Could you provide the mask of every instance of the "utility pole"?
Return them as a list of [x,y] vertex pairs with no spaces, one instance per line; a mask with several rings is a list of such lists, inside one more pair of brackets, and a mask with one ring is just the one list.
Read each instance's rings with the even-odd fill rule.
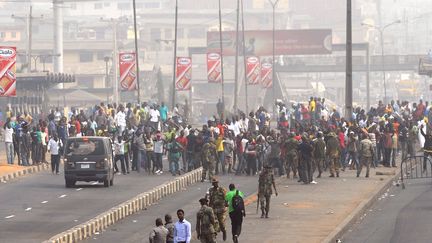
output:
[[[63,73],[63,60],[64,56],[63,51],[63,8],[62,3],[64,3],[60,0],[53,0],[54,24],[54,54],[60,54],[55,56],[54,57],[53,64],[53,68],[55,73]],[[59,84],[57,87],[61,89],[65,88],[64,87],[63,84]]]
[[139,51],[138,44],[138,34],[137,30],[136,11],[136,0],[133,0],[133,12],[134,28],[134,32],[135,50],[135,57],[136,73],[137,91],[137,101],[139,105],[140,103],[140,78],[139,71],[140,73],[139,64],[139,54],[138,49]]
[[172,108],[174,111],[175,106],[176,96],[176,65],[177,47],[177,37],[178,11],[178,0],[176,0],[175,5],[175,22],[174,41],[174,47],[173,66],[172,90]]
[[390,23],[384,26],[379,27],[374,25],[371,25],[366,23],[362,23],[361,25],[366,26],[373,28],[378,31],[380,35],[381,55],[381,62],[382,74],[384,90],[384,104],[388,105],[387,104],[387,94],[386,79],[385,68],[384,45],[384,31],[389,27],[395,24],[397,24],[401,23],[401,20],[397,20],[395,21]]
[[31,64],[32,54],[32,6],[30,6],[29,15],[27,19],[28,23],[27,22],[28,28],[28,51],[27,55],[28,61],[28,71],[31,72],[32,72]]
[[347,11],[346,34],[346,72],[345,95],[345,116],[348,121],[352,121],[352,7],[351,0],[347,0]]
[[100,21],[110,23],[112,28],[113,36],[112,44],[113,44],[112,60],[113,76],[111,80],[112,80],[113,95],[113,100],[117,105],[119,102],[118,74],[118,69],[119,69],[117,61],[118,61],[118,50],[117,45],[118,47],[117,40],[117,31],[119,23],[123,22],[127,22],[127,19],[121,18],[116,19],[112,18],[106,20],[100,17]]
[[234,80],[235,84],[234,93],[234,114],[237,114],[238,108],[238,65],[239,47],[239,43],[238,45],[239,39],[239,16],[240,0],[237,0],[237,12],[236,21],[236,47],[235,66],[235,76]]
[[370,108],[370,54],[369,43],[367,43],[366,48],[366,69],[367,67],[366,79],[367,99],[367,110],[371,109]]
[[225,113],[225,109],[224,90],[224,72],[223,53],[223,45],[222,40],[223,42],[222,35],[222,24],[221,5],[221,0],[218,1],[219,7],[219,30],[220,44],[220,48],[221,66],[221,98],[223,106],[222,114],[222,118],[221,119],[223,118],[223,114]]
[[272,100],[271,104],[272,106],[273,116],[277,121],[276,108],[275,102],[276,98],[275,90],[276,88],[276,84],[275,86],[276,81],[275,68],[276,68],[275,63],[276,65],[275,58],[275,11],[277,4],[279,0],[274,0],[276,1],[269,0],[269,1],[271,4],[273,9],[272,16],[272,63]]
[[245,91],[245,113],[247,117],[248,111],[248,89],[247,70],[247,61],[245,43],[245,38],[244,19],[244,9],[243,0],[241,0],[242,24],[242,45],[243,51],[244,69],[244,73]]
[[27,54],[26,52],[27,60],[27,72],[32,72],[32,30],[33,20],[36,19],[43,19],[43,14],[39,17],[34,17],[32,12],[32,6],[30,6],[28,15],[23,17],[17,16],[16,17],[13,13],[11,16],[12,18],[21,20],[25,22],[26,24],[27,45]]

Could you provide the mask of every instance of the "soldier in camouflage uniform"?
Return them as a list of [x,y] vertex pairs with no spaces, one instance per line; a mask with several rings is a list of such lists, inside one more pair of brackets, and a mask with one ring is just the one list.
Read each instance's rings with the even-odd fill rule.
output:
[[209,142],[208,142],[203,145],[202,156],[202,163],[203,169],[202,178],[201,182],[204,182],[208,171],[209,179],[210,180],[213,178],[215,170],[216,160],[218,159],[215,142],[214,138],[209,138]]
[[258,195],[258,199],[261,206],[261,209],[262,213],[261,218],[265,218],[264,217],[268,218],[268,214],[270,209],[270,199],[273,192],[272,189],[272,185],[273,187],[276,195],[277,197],[278,193],[275,184],[272,166],[266,165],[268,166],[264,166],[264,168],[262,172],[261,172],[259,176]]
[[290,172],[292,168],[293,174],[293,178],[297,178],[298,160],[298,149],[299,141],[298,141],[294,138],[295,134],[294,133],[290,133],[288,139],[289,140],[286,140],[284,144],[286,156],[285,161],[285,168],[287,176],[287,178],[290,178]]
[[225,200],[226,193],[226,189],[223,188],[218,186],[218,181],[215,177],[214,179],[213,177],[212,182],[213,187],[209,189],[209,205],[213,210],[216,216],[217,220],[219,224],[219,227],[215,227],[217,232],[221,231],[223,234],[223,240],[225,241],[227,236],[226,233],[226,229],[225,224],[227,212],[227,206],[228,206]]
[[315,169],[318,168],[318,170],[319,174],[318,174],[317,178],[320,178],[322,173],[324,164],[325,156],[325,149],[326,145],[323,139],[323,135],[321,131],[317,134],[317,138],[313,141],[314,150],[313,155],[314,166],[313,172],[315,172]]
[[339,172],[340,162],[339,164],[340,158],[340,154],[341,150],[339,145],[339,141],[335,133],[331,132],[328,137],[326,147],[327,148],[326,152],[329,159],[330,173],[330,177],[335,177],[335,173],[336,171],[336,176],[339,177]]
[[205,198],[201,198],[199,201],[201,205],[200,209],[197,213],[197,220],[196,227],[197,237],[201,242],[202,243],[215,243],[216,241],[216,232],[213,226],[217,223],[215,217],[213,210],[211,207],[207,206],[208,200]]

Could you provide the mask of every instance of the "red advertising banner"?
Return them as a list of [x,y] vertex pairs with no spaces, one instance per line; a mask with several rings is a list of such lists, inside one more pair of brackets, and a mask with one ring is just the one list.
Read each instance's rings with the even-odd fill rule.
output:
[[12,97],[16,96],[16,47],[12,47],[0,46],[0,97]]
[[222,81],[221,74],[221,57],[219,53],[208,53],[207,56],[207,67],[208,81],[211,83],[219,83]]
[[272,64],[270,63],[262,63],[261,68],[261,73],[262,87],[264,88],[268,88],[272,87],[272,80]]
[[175,84],[177,92],[178,91],[186,91],[191,89],[192,66],[192,59],[189,57],[177,57],[176,60],[176,80]]
[[[332,33],[331,29],[308,29],[304,30],[275,30],[275,55],[299,55],[322,54],[328,54],[332,52]],[[272,34],[272,30],[259,30],[255,31],[245,31],[245,49],[246,56],[272,56],[272,45],[273,41]],[[223,31],[222,34],[223,56],[234,56],[236,52],[236,31]],[[207,52],[215,52],[220,51],[220,41],[219,32],[215,31],[207,32]],[[239,48],[242,53],[244,48]],[[242,38],[238,43],[242,44]]]
[[122,91],[130,91],[135,90],[137,89],[136,74],[136,56],[134,52],[121,52],[123,53],[119,53],[119,58],[120,80],[120,86]]
[[261,73],[260,68],[260,60],[259,58],[255,56],[250,56],[252,57],[247,57],[247,78],[248,84],[253,85],[259,84],[260,80]]

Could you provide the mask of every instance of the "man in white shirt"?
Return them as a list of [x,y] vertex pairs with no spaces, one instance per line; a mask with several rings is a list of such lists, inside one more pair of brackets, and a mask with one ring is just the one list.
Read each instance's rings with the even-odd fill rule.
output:
[[51,154],[51,167],[53,175],[54,173],[59,174],[60,153],[60,148],[62,147],[62,143],[61,140],[58,139],[57,134],[53,134],[55,135],[49,140],[48,147],[48,152],[52,153]]
[[14,129],[11,127],[10,122],[7,122],[4,128],[4,135],[6,150],[7,160],[8,164],[13,164],[14,158],[14,150],[13,139]]
[[151,126],[154,130],[155,131],[159,130],[159,122],[160,114],[159,110],[155,109],[154,105],[153,107],[152,105],[150,112],[149,111],[150,119]]
[[121,135],[122,135],[124,130],[125,130],[126,126],[126,119],[125,108],[122,106],[121,105],[119,112],[115,115],[115,119],[116,125],[117,125],[119,130],[118,129],[118,134]]
[[185,219],[184,218],[184,212],[182,209],[178,209],[180,210],[177,210],[177,215],[179,219],[179,221],[175,223],[174,230],[174,243],[190,243],[191,239],[191,224]]

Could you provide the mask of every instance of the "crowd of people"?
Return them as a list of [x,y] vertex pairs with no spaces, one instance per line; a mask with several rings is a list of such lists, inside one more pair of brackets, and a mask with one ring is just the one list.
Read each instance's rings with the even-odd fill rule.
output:
[[[207,237],[221,231],[226,240],[225,216],[235,211],[230,205],[238,192],[232,184],[229,193],[219,187],[216,175],[230,174],[252,176],[259,175],[259,200],[263,218],[267,218],[270,208],[270,196],[277,193],[273,176],[284,176],[297,179],[300,184],[316,184],[325,171],[329,170],[329,177],[339,177],[341,172],[348,169],[357,171],[357,178],[361,175],[363,167],[367,167],[365,176],[369,178],[371,166],[397,167],[396,157],[400,154],[402,159],[416,155],[419,146],[423,148],[425,159],[432,154],[432,137],[429,126],[432,121],[432,108],[421,100],[417,103],[395,101],[385,104],[380,101],[376,106],[366,110],[359,107],[354,110],[351,117],[345,118],[341,116],[337,108],[328,106],[324,98],[311,97],[308,102],[289,105],[277,101],[277,124],[271,124],[271,116],[262,106],[248,114],[241,113],[227,117],[218,104],[218,115],[200,127],[186,124],[177,106],[171,112],[163,102],[159,105],[150,103],[134,104],[98,104],[89,109],[72,109],[66,114],[58,109],[53,110],[46,116],[35,121],[29,113],[13,114],[8,108],[4,125],[4,136],[8,163],[13,164],[16,156],[19,165],[28,166],[47,162],[46,153],[50,151],[53,174],[59,172],[60,155],[67,138],[75,136],[111,136],[115,150],[115,169],[117,173],[127,174],[133,171],[157,175],[168,171],[174,176],[203,166],[202,181],[211,181],[215,186],[215,192],[200,200],[201,208],[198,216],[197,232],[202,231],[203,242],[213,242]],[[238,228],[233,228],[233,239],[237,240],[241,230],[241,220],[246,214],[237,212],[231,219]],[[162,161],[165,155],[169,163],[169,170],[164,170]],[[211,224],[216,228],[203,231],[199,224],[207,225]],[[167,227],[174,237],[178,237],[175,224],[174,229]],[[179,216],[185,212],[178,211],[180,225],[187,222]],[[162,231],[162,219],[156,219],[156,224]],[[172,224],[169,217],[165,217],[168,224]],[[156,229],[149,238],[156,237]]]

